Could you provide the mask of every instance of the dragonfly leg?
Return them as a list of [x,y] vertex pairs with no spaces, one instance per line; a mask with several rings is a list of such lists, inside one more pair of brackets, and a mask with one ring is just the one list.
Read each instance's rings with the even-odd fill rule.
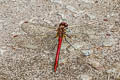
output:
[[54,36],[53,39],[57,38],[57,36]]
[[58,34],[55,34],[57,35],[53,37],[54,39],[58,37]]
[[76,49],[66,38],[65,36],[65,41],[70,45],[69,48],[70,46],[73,47],[75,49]]
[[69,51],[70,46],[69,44],[66,48],[66,50],[69,54],[70,53],[70,49]]
[[64,35],[71,39],[71,36],[67,34]]

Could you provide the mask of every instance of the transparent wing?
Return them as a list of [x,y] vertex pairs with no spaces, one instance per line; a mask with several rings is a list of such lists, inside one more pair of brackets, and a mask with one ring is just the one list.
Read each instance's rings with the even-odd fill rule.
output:
[[[79,50],[84,49],[89,49],[89,48],[94,46],[91,46],[91,43],[92,39],[90,38],[92,34],[93,36],[94,34],[94,32],[91,27],[93,26],[91,25],[86,25],[88,24],[84,25],[83,24],[81,25],[77,25],[69,26],[67,30],[67,33],[65,33],[69,36],[71,36],[71,38],[66,37],[68,38],[67,39],[75,48],[75,49]],[[72,50],[72,45],[71,48],[68,50]]]
[[[83,51],[81,52],[85,55],[88,55],[92,53],[94,52],[92,51],[96,52],[94,51],[98,52],[97,47],[98,49],[101,45],[102,47],[107,45],[103,43],[105,42],[104,39],[107,40],[109,40],[109,37],[108,39],[106,38],[105,37],[105,30],[107,30],[107,27],[106,29],[102,27],[98,26],[97,26],[94,24],[80,24],[82,25],[69,26],[69,30],[68,28],[67,33],[68,35],[72,35],[72,39],[67,38],[75,48],[81,51]],[[73,48],[68,49],[71,51],[72,49]]]
[[26,33],[27,34],[20,35],[14,38],[14,42],[16,42],[17,46],[26,48],[35,49],[39,49],[39,50],[43,49],[43,48],[47,50],[51,50],[54,46],[56,43],[56,39],[52,38],[57,35],[56,34],[55,28],[51,27],[49,24],[43,23],[39,24],[30,22],[25,22],[21,24],[20,27],[22,30],[22,31]]
[[74,26],[69,26],[66,32],[67,35],[71,36],[72,39],[80,41],[78,40],[82,40],[81,39],[82,34],[85,34],[85,29],[84,25],[72,25]]
[[26,33],[29,35],[33,36],[37,36],[40,35],[38,36],[42,35],[46,36],[44,35],[48,33],[48,32],[52,32],[56,29],[52,27],[49,27],[52,25],[44,24],[38,24],[30,22],[25,22],[21,24],[21,29]]

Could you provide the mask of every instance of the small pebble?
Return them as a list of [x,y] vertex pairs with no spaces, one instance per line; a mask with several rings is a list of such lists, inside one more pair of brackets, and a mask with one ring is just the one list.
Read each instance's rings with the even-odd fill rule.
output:
[[88,56],[93,53],[93,50],[81,50],[84,56]]
[[83,74],[82,76],[81,74],[80,80],[93,80],[91,79],[93,78],[88,75]]

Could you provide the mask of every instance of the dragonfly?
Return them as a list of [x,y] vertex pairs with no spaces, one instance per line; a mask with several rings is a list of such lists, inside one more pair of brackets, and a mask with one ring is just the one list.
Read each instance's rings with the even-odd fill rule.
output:
[[[54,67],[54,68],[55,73],[58,65],[59,55],[60,51],[63,38],[67,36],[69,37],[66,33],[66,29],[68,28],[68,24],[66,22],[62,22],[59,24],[59,28],[57,29],[57,33],[56,37],[58,37],[58,45],[56,55]],[[72,46],[66,39],[66,38],[64,39]]]
[[[78,49],[68,41],[67,38],[71,39],[71,34],[73,34],[69,31],[72,30],[73,30],[74,34],[75,35],[81,34],[79,32],[81,31],[82,32],[81,28],[79,26],[76,28],[69,26],[68,28],[68,24],[66,22],[62,22],[58,25],[57,26],[59,27],[55,28],[49,26],[52,26],[48,23],[44,22],[40,24],[39,23],[35,23],[33,20],[33,22],[25,21],[21,24],[21,28],[23,31],[24,32],[29,36],[31,36],[26,38],[27,37],[25,37],[24,41],[22,41],[21,42],[23,42],[23,43],[21,43],[18,44],[21,45],[19,46],[30,48],[35,49],[41,46],[41,44],[40,46],[41,42],[43,45],[46,40],[46,45],[48,42],[48,47],[49,49],[51,45],[52,47],[52,44],[50,40],[54,41],[52,42],[55,43],[54,40],[54,38],[58,38],[58,43],[55,60],[54,65],[54,71],[56,72],[58,65],[59,60],[59,56],[61,48],[61,46],[64,39],[69,45],[69,47],[72,47],[74,49]],[[74,40],[78,40],[76,44],[78,45],[80,44],[78,44],[80,39],[75,39],[76,35],[75,37],[74,35]],[[34,37],[36,41],[34,43],[34,39],[33,42],[30,37]],[[25,42],[25,40],[25,39],[29,41],[27,43],[24,43]],[[47,38],[49,38],[50,36],[51,38],[47,40]],[[38,39],[40,40],[41,38],[41,41],[36,40]],[[76,34],[75,31],[78,31]],[[44,49],[45,47],[42,46]],[[18,41],[17,39],[18,42],[20,42],[21,41]],[[53,34],[55,35],[50,35]],[[20,37],[19,39],[21,39]],[[79,46],[78,47],[79,49]]]

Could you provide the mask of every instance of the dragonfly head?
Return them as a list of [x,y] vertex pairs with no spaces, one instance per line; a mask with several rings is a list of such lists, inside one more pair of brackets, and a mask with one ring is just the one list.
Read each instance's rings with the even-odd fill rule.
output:
[[68,26],[69,25],[65,22],[61,22],[59,25],[60,28],[67,28]]

